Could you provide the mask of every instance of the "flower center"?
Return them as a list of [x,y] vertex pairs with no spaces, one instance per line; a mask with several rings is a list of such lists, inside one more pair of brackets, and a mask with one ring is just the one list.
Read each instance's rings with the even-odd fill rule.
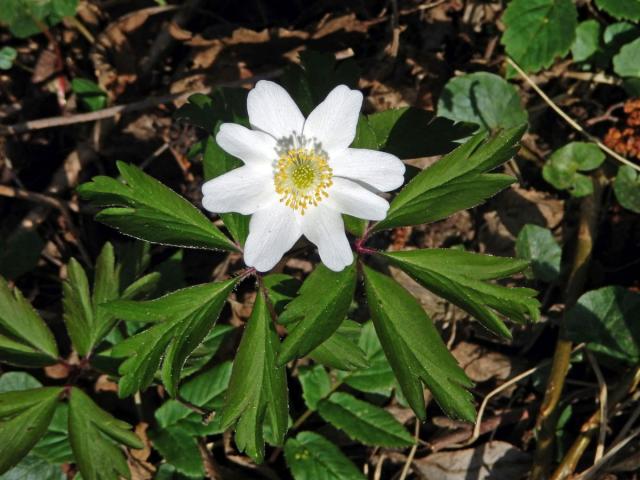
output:
[[276,192],[281,196],[280,201],[295,210],[299,210],[302,216],[310,206],[317,206],[322,199],[328,196],[327,190],[332,184],[332,170],[328,164],[326,155],[309,149],[300,148],[289,150],[280,157],[275,167],[274,180]]

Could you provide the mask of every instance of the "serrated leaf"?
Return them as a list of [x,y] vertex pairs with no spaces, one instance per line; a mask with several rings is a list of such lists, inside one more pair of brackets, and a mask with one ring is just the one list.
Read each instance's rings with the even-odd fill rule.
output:
[[605,161],[605,156],[598,146],[592,143],[582,142],[572,142],[555,151],[543,167],[543,175],[544,179],[555,187],[561,190],[568,190],[574,197],[581,197],[590,194],[593,190],[592,181],[586,176],[578,172],[587,172],[597,168]]
[[199,285],[179,290],[154,300],[144,301],[137,301],[118,300],[101,306],[118,319],[158,324],[137,334],[114,346],[111,353],[115,357],[128,357],[120,367],[119,371],[124,376],[120,379],[119,395],[124,397],[141,390],[150,385],[162,360],[162,379],[166,389],[174,397],[180,380],[180,372],[187,358],[198,346],[213,327],[228,296],[239,279],[235,278],[227,281]]
[[303,366],[298,369],[298,378],[302,387],[302,393],[305,403],[309,409],[316,410],[319,401],[329,395],[331,388],[331,381],[324,367],[320,365]]
[[4,473],[12,467],[20,462],[46,432],[54,413],[62,391],[62,387],[48,387],[6,392],[0,394],[0,452],[0,473]]
[[358,399],[347,393],[337,392],[318,403],[318,412],[322,418],[355,440],[370,446],[379,446],[393,448],[401,448],[410,446],[414,444],[414,440],[407,430],[390,413],[379,407]]
[[351,265],[339,272],[332,271],[323,265],[318,265],[305,281],[300,289],[299,296],[289,303],[279,318],[279,323],[290,325],[296,322],[281,346],[277,359],[278,365],[282,365],[295,358],[299,358],[309,353],[330,337],[338,328],[346,316],[355,291],[357,275],[355,261]]
[[294,438],[288,439],[285,445],[284,451],[287,464],[295,480],[365,480],[365,477],[351,461],[333,444],[320,435],[312,432],[301,432]]
[[640,213],[640,175],[631,166],[624,165],[619,168],[613,187],[616,198],[623,207],[636,213]]
[[485,173],[495,168],[515,155],[518,141],[526,129],[525,125],[503,131],[485,141],[484,134],[478,134],[461,146],[415,176],[400,192],[392,202],[386,218],[376,225],[375,230],[379,230],[401,226],[422,224],[442,219],[457,211],[475,206],[483,200],[493,195],[515,181],[511,176]]
[[208,219],[188,201],[135,166],[120,162],[116,162],[124,181],[104,176],[94,177],[92,181],[81,185],[78,190],[81,196],[104,210],[96,215],[96,219],[128,235],[151,242],[182,247],[236,250],[229,239]]
[[409,404],[419,418],[424,419],[426,415],[422,385],[423,381],[430,389],[435,399],[446,414],[472,422],[475,417],[472,396],[466,389],[473,385],[446,347],[433,324],[418,302],[403,288],[389,277],[365,267],[365,285],[368,303],[375,329],[383,349]]
[[640,323],[637,316],[640,311],[640,294],[618,286],[610,286],[584,293],[579,299],[575,306],[566,313],[565,322],[566,329],[564,337],[577,343],[586,342],[589,349],[616,361],[621,361],[630,365],[636,365],[640,360]]
[[245,452],[258,462],[262,462],[264,455],[263,424],[267,421],[271,427],[275,440],[279,445],[283,442],[288,420],[288,396],[285,369],[276,365],[275,360],[279,344],[278,337],[273,326],[264,296],[261,292],[257,296],[252,313],[245,330],[236,355],[222,413],[222,425],[225,430],[236,423],[236,443],[239,449]]
[[88,396],[80,389],[73,387],[70,392],[69,401],[69,437],[74,457],[84,480],[116,480],[121,476],[130,479],[130,473],[125,457],[117,444],[123,444],[129,447],[139,449],[144,446],[140,440],[130,429],[130,425],[114,417],[102,409]]
[[331,368],[349,371],[365,368],[369,365],[365,354],[357,344],[360,333],[360,324],[349,320],[345,320],[333,335],[308,354],[314,361]]
[[505,47],[508,54],[516,60],[524,70],[535,71],[549,67],[557,57],[563,57],[569,50],[574,41],[577,24],[577,9],[571,0],[511,0],[502,18],[507,28],[500,41]]
[[526,322],[527,316],[533,320],[539,319],[539,303],[536,299],[537,291],[526,288],[512,288],[486,282],[486,280],[502,278],[523,270],[529,265],[527,261],[517,259],[477,254],[455,249],[426,249],[400,252],[391,252],[383,254],[390,262],[404,271],[426,288],[455,304],[468,312],[481,322],[484,327],[497,334],[507,338],[511,336],[509,330],[500,318],[495,314],[494,310],[515,321],[522,323]]
[[56,363],[58,356],[58,348],[54,337],[44,321],[17,288],[11,289],[5,279],[0,276],[0,354],[2,354],[2,361],[22,366],[44,366]]
[[634,21],[640,20],[640,0],[596,0],[596,4],[599,8],[604,10],[615,18],[621,19],[636,20]]
[[438,102],[438,115],[459,122],[468,122],[478,125],[481,131],[492,131],[503,128],[508,128],[520,126],[528,121],[527,111],[522,107],[520,97],[516,88],[498,75],[486,72],[478,72],[453,78],[447,82]]
[[554,238],[550,230],[533,224],[526,224],[519,233],[516,242],[516,248],[517,256],[530,262],[535,277],[546,282],[551,282],[558,278],[560,271],[562,250]]

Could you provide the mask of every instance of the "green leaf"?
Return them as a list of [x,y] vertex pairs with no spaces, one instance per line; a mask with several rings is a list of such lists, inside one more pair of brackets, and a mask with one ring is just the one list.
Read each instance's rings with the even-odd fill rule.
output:
[[211,360],[230,333],[234,330],[234,327],[227,325],[215,325],[200,344],[190,355],[185,363],[181,373],[181,377],[185,378],[199,371]]
[[414,444],[414,440],[402,424],[397,421],[390,413],[379,407],[358,399],[347,393],[335,392],[327,399],[318,402],[318,412],[320,416],[335,427],[345,432],[349,437],[366,445],[394,448],[408,447]]
[[152,327],[137,334],[114,346],[111,353],[115,357],[129,357],[122,364],[119,370],[122,375],[119,385],[119,396],[124,397],[142,390],[150,385],[162,359],[162,370],[161,374],[164,385],[170,395],[175,396],[180,378],[180,372],[187,358],[205,338],[215,323],[227,297],[239,279],[235,278],[224,282],[211,283],[185,288],[151,301],[134,301],[118,300],[101,306],[119,319],[157,324]]
[[624,207],[636,213],[640,213],[640,175],[630,166],[625,165],[619,168],[613,187],[618,202]]
[[17,51],[11,47],[5,46],[0,49],[0,70],[8,70],[12,68],[13,64],[17,57]]
[[465,389],[473,385],[446,347],[435,327],[416,299],[389,277],[365,267],[364,271],[367,300],[377,335],[404,394],[409,404],[419,418],[424,420],[426,416],[422,382],[427,385],[437,402],[446,414],[472,422],[476,418],[472,395]]
[[396,380],[390,365],[386,358],[378,337],[377,337],[373,323],[369,321],[362,328],[362,332],[358,344],[361,349],[365,352],[367,361],[369,365],[368,367],[351,372],[342,376],[346,384],[362,392],[379,394],[389,396],[395,384]]
[[204,478],[205,474],[197,443],[197,438],[190,433],[178,427],[176,428],[162,429],[151,431],[149,435],[154,447],[170,465],[173,465],[177,471],[191,478]]
[[596,20],[592,19],[581,22],[576,29],[576,37],[571,49],[574,62],[582,62],[587,60],[594,56],[601,48],[601,44],[600,40],[602,31],[600,23]]
[[52,0],[52,8],[54,13],[59,17],[74,16],[78,5],[78,0]]
[[33,449],[31,453],[43,459],[52,464],[58,465],[64,463],[71,463],[74,461],[70,443],[68,437],[68,403],[58,403],[57,407],[52,420],[46,433],[36,445]]
[[295,480],[365,480],[365,477],[351,461],[333,444],[320,435],[312,432],[301,432],[294,438],[288,439],[285,445],[284,451],[287,464]]
[[106,108],[108,101],[108,95],[96,83],[90,80],[81,78],[74,78],[71,83],[71,89],[77,96],[80,102],[85,109],[92,112]]
[[[210,180],[243,165],[243,162],[230,155],[217,145],[214,135],[207,137],[203,154],[203,163],[205,180]],[[236,242],[243,246],[249,232],[249,224],[250,216],[233,213],[222,213],[220,217]]]
[[16,465],[12,469],[0,476],[0,480],[67,480],[67,475],[63,473],[61,466],[52,464],[36,455],[30,453],[25,457]]
[[129,468],[122,452],[118,444],[123,444],[134,449],[141,449],[144,445],[134,433],[130,431],[130,425],[114,417],[102,409],[88,396],[80,389],[73,387],[70,392],[69,403],[69,437],[76,462],[84,480],[114,480],[120,477],[130,478]]
[[536,71],[550,66],[557,57],[563,57],[569,50],[574,42],[577,23],[577,9],[571,0],[511,0],[502,18],[507,28],[500,42],[505,46],[507,53],[527,71]]
[[612,16],[619,19],[626,19],[635,21],[640,20],[640,0],[596,0],[596,4],[599,8],[604,10]]
[[386,219],[378,223],[375,230],[380,230],[399,226],[416,225],[440,220],[457,211],[472,207],[510,185],[515,179],[504,174],[486,174],[515,155],[518,141],[526,129],[525,125],[504,131],[484,141],[484,134],[478,134],[461,146],[415,176],[392,201]]
[[67,266],[68,277],[63,286],[64,295],[63,299],[64,321],[74,348],[80,356],[84,356],[92,349],[92,336],[95,325],[94,312],[91,297],[89,284],[86,273],[81,265],[73,257]]
[[267,290],[268,297],[276,312],[279,316],[283,312],[287,304],[297,296],[301,283],[298,279],[290,275],[279,273],[271,273],[263,277],[263,282]]
[[222,425],[225,430],[236,423],[236,443],[239,449],[245,452],[259,463],[264,459],[263,425],[265,421],[269,423],[277,444],[283,443],[288,421],[288,396],[285,369],[277,366],[275,362],[278,346],[278,337],[273,326],[264,296],[259,292],[235,358],[230,382],[222,412]]
[[0,474],[5,472],[20,462],[46,432],[55,411],[60,395],[63,390],[61,387],[46,387],[0,393],[0,454]]
[[558,189],[563,190],[568,190],[575,197],[580,197],[590,194],[593,190],[593,186],[591,180],[586,176],[578,172],[587,172],[597,168],[605,161],[605,156],[598,146],[592,143],[582,142],[572,142],[557,150],[553,153],[543,168],[543,175],[544,179]]
[[135,166],[120,162],[116,162],[124,182],[105,176],[99,176],[77,188],[81,196],[104,209],[96,215],[96,219],[128,235],[151,242],[184,247],[234,250],[235,248],[226,236],[208,219],[190,203],[185,199]]
[[516,251],[518,257],[530,261],[534,276],[541,280],[549,283],[557,279],[560,273],[562,250],[554,238],[550,230],[533,224],[526,224],[519,233],[516,242]]
[[611,359],[634,365],[640,363],[640,323],[637,316],[640,311],[640,294],[628,290],[617,286],[610,286],[584,293],[579,299],[576,305],[566,313],[565,322],[566,329],[565,334],[566,338],[577,343],[586,342],[589,349]]
[[324,367],[320,365],[304,366],[299,368],[298,373],[298,378],[301,384],[303,397],[308,408],[312,410],[316,410],[319,401],[329,395],[331,388],[331,381]]
[[2,357],[2,361],[21,366],[43,366],[57,363],[58,349],[53,335],[44,321],[17,288],[11,289],[5,279],[0,276],[0,353]]
[[30,374],[23,372],[14,371],[12,372],[6,372],[0,376],[0,393],[38,388],[42,386],[40,382]]
[[384,257],[403,270],[423,286],[465,310],[481,322],[484,327],[497,334],[507,338],[511,336],[509,330],[500,318],[495,314],[494,310],[516,322],[525,323],[528,317],[534,321],[539,318],[539,303],[536,299],[537,292],[531,289],[507,287],[486,282],[486,280],[504,278],[525,269],[528,265],[527,261],[517,259],[477,254],[456,249],[426,249],[420,250],[384,253]]
[[279,323],[286,325],[296,322],[281,346],[277,360],[277,365],[284,365],[289,361],[306,355],[330,337],[338,328],[345,318],[354,295],[357,277],[356,266],[354,261],[352,265],[339,272],[332,271],[323,265],[318,265],[305,281],[300,289],[299,296],[289,303],[284,312],[279,318]]
[[366,355],[357,344],[358,339],[360,335],[360,324],[349,320],[344,320],[343,322],[333,335],[308,354],[313,360],[326,366],[337,369],[350,371],[365,368],[368,366]]
[[438,102],[438,115],[455,121],[472,123],[478,125],[481,131],[493,131],[504,128],[518,127],[528,121],[527,111],[522,107],[520,97],[516,88],[498,75],[486,72],[478,72],[453,78],[446,84]]
[[622,77],[640,77],[640,66],[638,63],[638,58],[640,58],[640,38],[623,46],[620,50],[618,54],[613,57],[613,69],[616,74]]

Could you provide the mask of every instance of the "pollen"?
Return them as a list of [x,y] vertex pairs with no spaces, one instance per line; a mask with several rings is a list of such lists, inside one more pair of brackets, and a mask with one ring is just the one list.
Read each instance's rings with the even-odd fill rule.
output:
[[303,215],[308,208],[318,205],[320,201],[328,197],[328,190],[332,185],[332,170],[328,164],[326,155],[310,149],[299,148],[289,150],[279,158],[275,166],[274,181],[276,191],[281,201],[291,208],[298,211]]

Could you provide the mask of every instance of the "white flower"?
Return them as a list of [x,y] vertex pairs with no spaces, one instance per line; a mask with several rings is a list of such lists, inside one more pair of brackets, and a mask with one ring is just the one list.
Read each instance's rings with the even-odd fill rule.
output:
[[353,262],[353,255],[347,239],[341,213],[368,220],[383,220],[390,204],[374,192],[394,190],[403,184],[404,165],[395,155],[371,150],[348,148],[354,139],[363,97],[360,92],[341,85],[332,90],[324,101],[315,108],[306,120],[293,100],[281,86],[269,81],[259,81],[248,96],[247,105],[251,129],[232,123],[222,124],[215,139],[221,148],[244,162],[242,166],[203,184],[203,207],[214,213],[236,212],[252,216],[244,252],[245,263],[261,271],[271,270],[302,235],[317,246],[321,260],[330,270],[339,271]]

